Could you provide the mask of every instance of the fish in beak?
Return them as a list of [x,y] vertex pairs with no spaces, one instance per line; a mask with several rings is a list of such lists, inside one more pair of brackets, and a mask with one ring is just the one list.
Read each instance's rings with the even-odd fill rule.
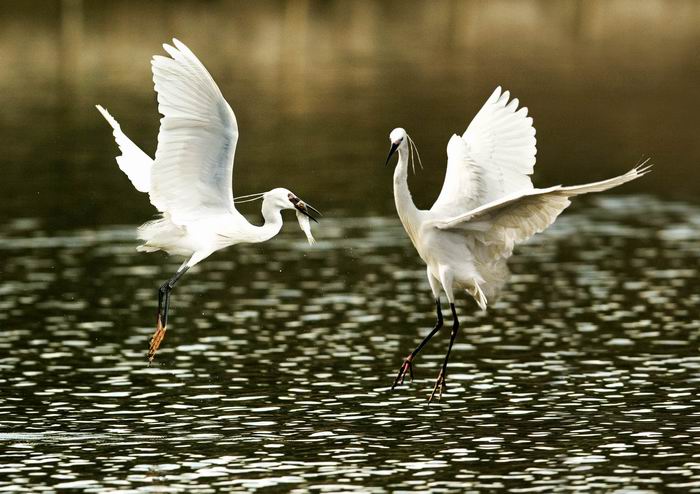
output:
[[289,193],[288,198],[297,211],[309,218],[315,222],[318,223],[317,219],[311,215],[311,211],[319,216],[323,216],[317,209],[310,205],[306,203],[292,193]]
[[297,198],[296,202],[292,201],[297,211],[304,215],[314,222],[318,223],[318,220],[310,213],[313,213],[319,216],[323,216],[317,209],[310,205],[302,201]]
[[317,223],[318,221],[311,213],[313,212],[319,216],[323,216],[317,209],[301,200],[297,197],[290,193],[289,198],[290,201],[296,209],[297,219],[301,229],[305,234],[310,245],[314,245],[315,240],[311,232],[310,219]]
[[312,245],[316,243],[311,231],[311,227],[309,218],[312,218],[308,215],[302,214],[300,210],[296,212],[298,222],[300,227],[305,234],[307,238],[309,244]]

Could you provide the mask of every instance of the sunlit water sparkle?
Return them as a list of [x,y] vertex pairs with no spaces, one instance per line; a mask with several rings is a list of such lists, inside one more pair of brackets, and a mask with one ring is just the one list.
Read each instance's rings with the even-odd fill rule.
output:
[[217,254],[185,277],[174,293],[170,330],[152,368],[145,364],[146,343],[153,329],[155,289],[178,265],[178,260],[135,253],[133,227],[46,233],[37,219],[20,219],[0,227],[0,256],[4,257],[0,293],[0,444],[0,489],[31,492],[71,489],[95,492],[155,489],[165,492],[255,491],[269,486],[281,491],[422,491],[601,492],[700,491],[698,384],[700,377],[700,297],[697,256],[700,251],[700,208],[640,196],[597,200],[566,212],[554,227],[519,249],[511,264],[513,276],[503,297],[486,315],[465,298],[459,305],[463,327],[451,360],[447,392],[439,404],[426,402],[447,343],[447,331],[437,336],[415,362],[416,381],[391,393],[388,388],[403,357],[432,325],[432,302],[422,267],[396,218],[327,218],[316,231],[318,244],[310,249],[295,226],[288,226],[280,237],[264,245],[237,246]]

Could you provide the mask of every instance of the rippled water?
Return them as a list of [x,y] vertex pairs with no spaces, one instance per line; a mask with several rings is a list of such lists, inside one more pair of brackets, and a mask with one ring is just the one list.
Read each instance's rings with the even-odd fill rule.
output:
[[[173,492],[251,491],[374,492],[700,492],[700,428],[698,424],[700,207],[670,200],[698,201],[700,178],[697,114],[700,74],[699,3],[691,0],[516,2],[281,0],[250,2],[27,0],[3,3],[0,18],[0,131],[2,138],[0,199],[0,491]],[[436,337],[415,362],[416,381],[392,392],[388,389],[403,358],[433,325],[433,304],[421,264],[395,216],[389,169],[383,167],[389,129],[401,125],[416,138],[426,169],[409,180],[418,205],[428,207],[441,189],[448,136],[463,129],[498,83],[513,91],[535,119],[539,153],[534,182],[541,186],[582,183],[619,174],[647,155],[656,163],[655,173],[618,190],[655,195],[577,201],[550,230],[519,249],[511,265],[514,275],[501,300],[485,315],[464,298],[459,307],[463,328],[452,354],[447,391],[440,403],[426,404],[448,342],[447,330]],[[234,176],[236,195],[286,186],[325,212],[315,248],[308,247],[291,214],[283,235],[261,246],[238,246],[216,254],[185,277],[174,292],[168,335],[152,368],[146,365],[147,342],[154,329],[156,288],[180,265],[178,259],[136,253],[133,227],[154,212],[116,168],[114,139],[94,105],[106,105],[138,145],[153,153],[158,124],[149,60],[172,35],[181,38],[201,57],[235,110],[241,129]]]
[[88,492],[154,490],[169,492],[253,491],[271,486],[277,491],[422,491],[601,492],[700,491],[700,430],[697,392],[700,375],[700,284],[697,261],[700,250],[700,208],[643,197],[592,201],[566,212],[554,227],[519,249],[511,264],[514,274],[504,296],[487,315],[476,311],[472,302],[460,302],[463,328],[451,359],[447,392],[440,403],[426,404],[447,342],[447,331],[437,336],[415,362],[416,382],[391,392],[388,388],[403,357],[433,324],[432,303],[423,268],[395,217],[327,219],[317,231],[318,246],[308,247],[296,226],[290,225],[277,240],[258,246],[237,246],[217,254],[185,277],[174,293],[169,333],[152,368],[144,357],[154,321],[156,287],[177,268],[177,259],[135,253],[132,227],[45,233],[40,220],[24,219],[0,226],[0,257],[4,258],[0,292],[0,490],[33,491],[74,488]]

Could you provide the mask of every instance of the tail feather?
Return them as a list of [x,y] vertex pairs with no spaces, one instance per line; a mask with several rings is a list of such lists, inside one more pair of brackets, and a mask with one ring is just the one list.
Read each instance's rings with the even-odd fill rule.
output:
[[137,237],[145,243],[137,247],[137,250],[143,252],[152,252],[162,250],[167,252],[172,255],[181,255],[188,256],[192,254],[192,251],[182,247],[182,239],[186,236],[187,232],[184,228],[173,223],[169,216],[166,212],[161,218],[146,222],[139,227],[137,231]]
[[153,164],[153,160],[137,146],[123,133],[119,124],[109,113],[107,110],[100,105],[96,105],[97,108],[113,129],[113,134],[116,142],[122,154],[115,158],[120,168],[128,177],[137,190],[141,192],[149,192],[151,187],[151,169]]

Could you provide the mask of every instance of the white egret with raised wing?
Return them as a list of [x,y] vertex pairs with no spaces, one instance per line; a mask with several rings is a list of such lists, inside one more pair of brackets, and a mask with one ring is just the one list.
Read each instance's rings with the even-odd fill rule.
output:
[[238,212],[234,204],[232,178],[234,155],[239,135],[236,117],[209,73],[191,50],[174,38],[173,45],[162,45],[170,57],[155,55],[152,60],[152,69],[161,120],[155,159],[147,155],[124,134],[116,120],[101,106],[96,106],[113,128],[114,137],[122,154],[115,159],[138,191],[148,193],[151,202],[162,216],[138,228],[138,236],[144,243],[136,249],[145,252],[162,251],[187,258],[174,275],[159,288],[156,330],[150,341],[148,360],[152,361],[166,332],[171,290],[186,271],[216,251],[235,244],[264,242],[278,234],[283,224],[281,210],[294,208],[310,243],[314,243],[307,218],[314,219],[309,212],[319,212],[285,188],[276,188],[264,193],[242,196],[242,201],[262,199],[263,226],[257,226],[250,223]]
[[516,245],[545,230],[569,204],[573,196],[610,189],[640,177],[649,171],[648,160],[624,174],[610,179],[578,186],[555,186],[543,189],[534,188],[530,178],[535,165],[536,141],[532,118],[527,116],[527,108],[518,108],[519,101],[497,87],[461,136],[453,135],[447,145],[447,167],[443,187],[436,201],[429,210],[420,210],[414,205],[407,183],[409,161],[417,151],[412,139],[403,128],[396,128],[390,134],[391,147],[386,164],[397,150],[399,155],[393,178],[395,202],[399,217],[414,246],[427,266],[427,277],[436,303],[437,323],[416,348],[405,358],[392,387],[402,384],[407,373],[413,378],[412,361],[443,324],[440,297],[444,290],[452,312],[453,322],[448,348],[429,400],[441,396],[445,386],[449,356],[460,326],[455,308],[455,290],[463,290],[473,297],[480,308],[485,311],[488,303],[494,300],[506,283],[509,273],[507,261]]

